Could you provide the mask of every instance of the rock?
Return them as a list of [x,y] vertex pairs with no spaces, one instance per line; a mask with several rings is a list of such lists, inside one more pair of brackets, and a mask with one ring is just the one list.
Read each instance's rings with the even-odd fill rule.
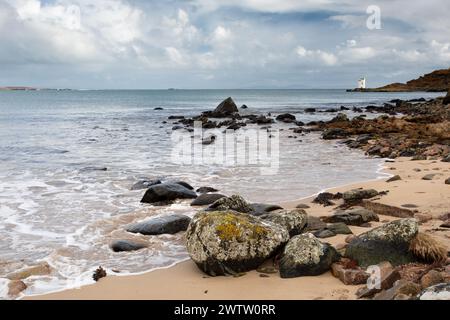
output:
[[293,210],[283,210],[277,211],[261,216],[261,218],[267,221],[270,221],[283,227],[289,232],[290,238],[301,233],[306,225],[307,221],[307,215],[305,211],[301,209],[295,209]]
[[414,204],[402,204],[401,207],[408,208],[418,208],[418,206]]
[[385,181],[389,183],[390,182],[392,182],[402,180],[400,176],[398,175],[396,175],[392,177]]
[[321,204],[325,206],[330,206],[335,204],[331,201],[331,199],[335,199],[335,195],[331,193],[327,192],[323,192],[325,193],[319,193],[316,198],[312,201],[314,203]]
[[294,115],[287,113],[283,114],[281,114],[276,117],[276,120],[284,122],[289,123],[296,121],[296,117]]
[[396,281],[392,287],[388,289],[382,291],[375,295],[374,300],[408,300],[416,297],[420,293],[421,289],[420,285],[417,284],[411,281],[408,281],[401,279]]
[[450,219],[449,219],[445,221],[439,226],[442,228],[450,228]]
[[233,196],[229,197],[222,198],[216,201],[208,207],[207,211],[223,211],[232,210],[243,213],[249,213],[253,211],[253,210],[252,206],[245,201],[241,196],[237,195],[231,195]]
[[345,256],[358,262],[360,266],[365,268],[369,266],[377,264],[383,261],[389,261],[394,265],[404,264],[416,261],[409,249],[410,243],[418,233],[418,222],[414,219],[401,219],[386,224],[361,234],[347,245]]
[[333,215],[325,218],[325,221],[331,223],[336,223],[340,222],[347,225],[360,226],[365,223],[372,221],[379,221],[379,217],[373,212],[364,208],[358,207],[344,211],[340,210],[336,211]]
[[310,207],[309,205],[305,204],[298,204],[296,207],[296,208],[301,209],[309,209]]
[[98,281],[102,278],[106,277],[107,275],[106,271],[100,266],[94,271],[93,278],[93,280],[97,282]]
[[420,280],[420,285],[421,283],[422,288],[427,288],[444,282],[444,278],[440,271],[439,272],[435,270],[431,270],[423,276],[422,277]]
[[159,111],[164,109],[161,107],[157,107],[152,110]]
[[115,252],[123,252],[134,251],[139,250],[146,247],[146,245],[141,243],[134,242],[129,240],[115,240],[117,241],[113,241],[110,245],[110,248]]
[[185,119],[185,117],[183,116],[178,116],[172,115],[167,118],[170,120],[178,120]]
[[422,224],[432,220],[433,219],[431,215],[430,214],[420,213],[416,213],[415,215],[414,213],[414,218],[418,220],[420,224]]
[[433,178],[438,174],[428,174],[424,176],[423,175],[422,180],[426,180],[428,181],[433,180]]
[[151,186],[148,188],[141,201],[143,203],[153,203],[169,201],[179,199],[184,199],[195,198],[197,197],[196,193],[183,186],[178,183],[162,183],[164,184],[159,184]]
[[357,236],[352,234],[352,235],[347,236],[345,239],[345,241],[347,244],[353,241]]
[[23,281],[19,280],[13,280],[8,283],[8,294],[10,297],[14,297],[18,296],[21,292],[27,289],[27,286]]
[[214,143],[216,139],[216,136],[212,135],[213,136],[210,136],[206,138],[205,137],[202,141],[202,145],[209,145]]
[[213,112],[213,114],[218,115],[228,116],[233,114],[239,112],[239,111],[231,96],[220,103]]
[[6,276],[9,280],[22,280],[32,276],[36,276],[49,275],[52,271],[50,266],[45,262],[44,262],[37,265],[25,268],[15,272],[11,273]]
[[345,122],[349,121],[349,120],[346,114],[342,113],[339,113],[338,115],[329,121],[330,123],[339,122]]
[[336,236],[336,232],[335,234],[332,230],[325,229],[321,229],[323,230],[319,230],[313,233],[314,236],[318,238],[327,238]]
[[384,204],[376,202],[365,200],[364,199],[360,205],[361,205],[365,208],[372,211],[377,214],[380,215],[384,215],[396,217],[401,218],[407,218],[412,217],[414,216],[414,212],[410,210],[397,207]]
[[358,285],[367,283],[367,281],[370,275],[362,269],[357,267],[353,268],[348,268],[340,261],[332,264],[331,269],[333,276],[339,279],[346,285]]
[[445,182],[446,185],[450,185],[450,177],[446,179]]
[[316,108],[305,108],[304,111],[306,113],[312,113],[316,112]]
[[350,134],[346,131],[342,129],[338,128],[334,128],[330,129],[326,129],[322,134],[322,139],[326,140],[343,139],[348,137],[349,135]]
[[152,218],[146,221],[134,224],[125,229],[129,232],[134,233],[139,233],[145,235],[174,234],[186,230],[191,220],[190,218],[184,215],[171,215],[169,216],[164,216],[160,217]]
[[80,171],[84,172],[97,171],[107,171],[107,168],[105,167],[87,166],[89,167],[85,167],[80,170]]
[[450,104],[450,90],[449,90],[443,100],[443,105],[447,105]]
[[193,190],[194,189],[191,185],[186,182],[182,181],[175,181],[174,183],[182,186],[190,190]]
[[248,109],[248,106],[244,104],[244,105],[241,106],[241,109]]
[[329,270],[332,263],[338,261],[339,257],[338,253],[331,245],[320,242],[317,238],[310,234],[302,234],[291,238],[285,247],[281,256],[280,265],[280,276],[283,278],[290,278],[304,276],[313,276],[322,274]]
[[319,219],[318,217],[308,216],[307,217],[307,222],[306,226],[305,231],[312,231],[325,229],[327,226],[327,224]]
[[279,269],[273,266],[259,266],[256,271],[260,273],[267,274],[274,274],[279,272]]
[[222,198],[226,197],[225,195],[213,193],[206,193],[202,194],[192,201],[191,206],[198,206],[209,205]]
[[343,198],[346,203],[355,203],[359,202],[364,199],[369,199],[374,197],[378,195],[379,194],[376,190],[372,189],[354,189],[343,193]]
[[280,207],[282,206],[269,204],[257,203],[253,203],[249,205],[251,206],[253,210],[252,210],[251,214],[256,216],[260,216],[276,210],[280,210],[284,208]]
[[150,188],[148,187],[162,183],[161,180],[156,179],[154,180],[141,180],[135,183],[131,188],[131,190],[140,190]]
[[445,162],[450,162],[450,154],[446,155],[448,156],[442,157],[444,158],[440,161]]
[[448,283],[443,283],[427,288],[420,293],[419,299],[422,300],[450,300],[450,282]]
[[195,215],[186,233],[187,245],[187,251],[192,259],[202,271],[212,276],[243,273],[256,268],[269,258],[275,254],[278,249],[288,241],[289,235],[286,229],[274,223],[246,214],[230,211],[213,211],[209,212],[200,212]]
[[201,194],[205,193],[216,192],[220,191],[216,189],[211,187],[201,187],[197,189],[196,192]]
[[372,281],[369,281],[370,287],[366,286],[361,288],[357,290],[356,294],[358,298],[365,298],[370,297],[377,293],[387,289],[391,288],[396,281],[401,279],[400,273],[395,269],[393,267],[390,262],[385,261],[378,264],[374,270],[378,270],[380,272],[377,274],[373,274],[371,277]]
[[352,232],[348,226],[344,223],[329,223],[326,228],[329,230],[333,231],[336,234],[352,234]]

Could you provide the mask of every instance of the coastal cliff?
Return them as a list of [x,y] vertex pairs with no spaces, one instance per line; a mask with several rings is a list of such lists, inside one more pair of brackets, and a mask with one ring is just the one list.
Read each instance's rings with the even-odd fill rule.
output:
[[354,92],[411,92],[415,91],[438,92],[444,92],[449,90],[450,86],[450,69],[446,69],[436,70],[432,72],[419,77],[419,78],[409,81],[405,83],[392,83],[382,87],[377,88],[357,89],[347,90]]

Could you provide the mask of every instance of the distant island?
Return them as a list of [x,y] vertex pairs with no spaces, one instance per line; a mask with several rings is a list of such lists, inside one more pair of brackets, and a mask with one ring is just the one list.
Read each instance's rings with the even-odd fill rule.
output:
[[46,90],[65,91],[71,91],[74,89],[67,89],[69,88],[62,89],[44,88],[40,88],[21,86],[10,86],[6,87],[0,87],[0,91],[35,91]]
[[448,69],[443,69],[434,71],[418,78],[404,83],[395,83],[389,84],[385,86],[377,88],[360,88],[346,90],[349,92],[412,92],[416,91],[437,92],[447,92],[450,88],[450,68]]

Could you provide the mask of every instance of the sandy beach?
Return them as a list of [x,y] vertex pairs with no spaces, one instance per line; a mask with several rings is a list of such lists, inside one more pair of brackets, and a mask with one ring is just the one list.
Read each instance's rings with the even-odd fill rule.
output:
[[[79,288],[43,295],[27,297],[25,299],[41,300],[48,299],[183,299],[191,300],[228,299],[326,299],[347,300],[356,298],[355,293],[360,286],[345,285],[329,272],[319,276],[283,279],[277,274],[261,277],[260,273],[252,271],[238,277],[210,277],[201,272],[192,261],[187,261],[167,269],[163,269],[138,275],[126,276],[117,276],[109,275],[96,283]],[[413,161],[409,158],[398,158],[394,161],[385,163],[384,173],[401,176],[401,180],[386,183],[387,178],[329,189],[328,192],[342,192],[357,188],[372,188],[378,191],[388,191],[386,195],[378,197],[373,201],[398,207],[406,206],[417,212],[416,217],[420,220],[430,220],[420,224],[420,231],[430,234],[450,249],[450,231],[439,227],[443,222],[437,218],[450,211],[450,186],[443,182],[450,177],[450,164],[439,160],[425,160]],[[319,217],[331,215],[336,206],[325,207],[312,203],[314,196],[304,199],[281,204],[286,209],[293,208],[302,202],[311,207],[306,210],[308,215]],[[346,243],[344,234],[321,240],[334,245]],[[380,222],[371,222],[371,228],[399,218],[380,215]],[[355,236],[368,230],[369,228],[350,226]],[[436,174],[431,181],[421,179],[428,174]]]

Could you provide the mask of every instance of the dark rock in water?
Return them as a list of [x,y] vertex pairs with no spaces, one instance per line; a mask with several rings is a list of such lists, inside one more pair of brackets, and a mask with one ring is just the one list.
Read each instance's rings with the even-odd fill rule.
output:
[[341,111],[345,111],[350,110],[350,108],[343,106],[341,106],[340,109]]
[[192,219],[188,217],[183,215],[171,215],[167,216],[152,218],[146,221],[134,224],[125,229],[129,232],[134,233],[139,233],[145,235],[174,234],[186,230],[191,220]]
[[172,116],[174,115],[168,117],[169,120],[176,120],[185,119],[185,117],[183,116]]
[[191,185],[186,182],[182,181],[175,181],[174,183],[182,186],[190,190],[193,190],[194,189]]
[[195,215],[187,230],[186,237],[186,245],[189,255],[201,270],[212,276],[225,275],[229,274],[233,275],[252,270],[257,268],[266,260],[274,255],[280,247],[288,241],[289,237],[286,229],[269,221],[264,221],[257,217],[232,211],[213,211],[209,212],[201,211]]
[[248,109],[248,106],[244,104],[244,105],[241,106],[241,109]]
[[141,180],[135,183],[131,188],[131,190],[140,190],[149,188],[151,186],[162,183],[161,180],[157,179],[153,180]]
[[354,189],[343,193],[343,198],[346,203],[355,203],[359,202],[364,199],[369,199],[374,197],[378,195],[379,194],[376,190],[372,189]]
[[172,127],[172,129],[173,131],[178,130],[183,128],[183,127],[179,125],[176,125]]
[[283,278],[290,278],[304,276],[313,276],[322,274],[326,272],[330,269],[332,263],[338,261],[340,257],[338,252],[331,245],[321,242],[316,238],[309,234],[301,234],[290,239],[283,251],[280,262],[280,276]]
[[296,121],[296,117],[294,115],[287,113],[283,114],[281,114],[276,117],[276,120],[284,122],[289,123]]
[[414,219],[407,218],[390,222],[360,235],[352,240],[347,246],[345,256],[358,262],[361,267],[366,267],[377,264],[383,261],[389,261],[395,266],[416,261],[409,249],[410,243],[416,236],[418,232],[418,222]]
[[421,300],[450,300],[450,282],[446,283],[442,283],[425,289],[420,293],[419,298]]
[[202,194],[192,201],[191,206],[198,206],[209,205],[222,198],[226,197],[225,195],[213,193],[206,193]]
[[92,171],[107,171],[107,168],[106,167],[102,167],[88,166],[88,167],[83,168],[79,171],[87,172]]
[[169,201],[179,199],[192,199],[197,197],[196,193],[181,185],[176,183],[162,183],[164,184],[159,184],[151,186],[148,188],[141,201],[143,203],[153,203]]
[[322,138],[325,140],[343,139],[348,137],[350,135],[345,130],[338,128],[331,128],[333,129],[328,129],[323,132],[322,134]]
[[216,117],[220,117],[222,116],[224,117],[232,115],[233,113],[237,113],[239,111],[231,96],[220,103],[212,113],[212,115]]
[[389,183],[390,182],[392,182],[402,180],[400,176],[398,175],[396,175],[392,177],[385,181]]
[[379,221],[378,215],[367,209],[359,207],[343,211],[341,210],[336,211],[333,215],[325,218],[325,221],[331,223],[343,223],[347,225],[360,226],[371,221]]
[[199,193],[203,194],[204,193],[215,192],[220,191],[216,189],[211,187],[201,187],[197,189],[196,192]]
[[105,270],[100,266],[94,271],[93,278],[93,280],[97,282],[98,281],[102,278],[107,276],[107,274]]
[[306,113],[312,113],[316,112],[316,108],[305,108],[304,111]]
[[252,215],[259,216],[266,214],[272,211],[283,209],[281,206],[277,205],[270,204],[256,203],[249,204],[252,208],[253,209],[251,213]]
[[158,111],[160,110],[162,110],[164,109],[160,107],[157,107],[153,109]]
[[205,138],[202,140],[202,144],[205,145],[209,145],[214,143],[216,139],[216,136],[212,135],[212,136]]
[[306,225],[307,221],[307,215],[305,211],[301,209],[295,209],[293,210],[285,210],[275,211],[265,215],[260,216],[263,220],[270,221],[279,225],[285,228],[289,232],[290,238],[301,233]]
[[225,211],[232,210],[243,213],[251,213],[253,210],[252,206],[244,200],[241,196],[237,195],[232,195],[231,197],[227,197],[219,199],[209,206],[207,210],[210,211]]
[[321,204],[325,206],[330,206],[335,204],[330,200],[335,199],[335,195],[333,193],[325,192],[324,193],[317,194],[319,195],[313,200],[313,203]]
[[133,242],[129,240],[116,240],[110,244],[110,248],[115,252],[132,251],[140,250],[141,249],[146,247],[146,245],[139,243]]
[[330,120],[330,123],[339,122],[345,122],[349,121],[349,120],[346,114],[342,113],[339,113],[337,116]]

